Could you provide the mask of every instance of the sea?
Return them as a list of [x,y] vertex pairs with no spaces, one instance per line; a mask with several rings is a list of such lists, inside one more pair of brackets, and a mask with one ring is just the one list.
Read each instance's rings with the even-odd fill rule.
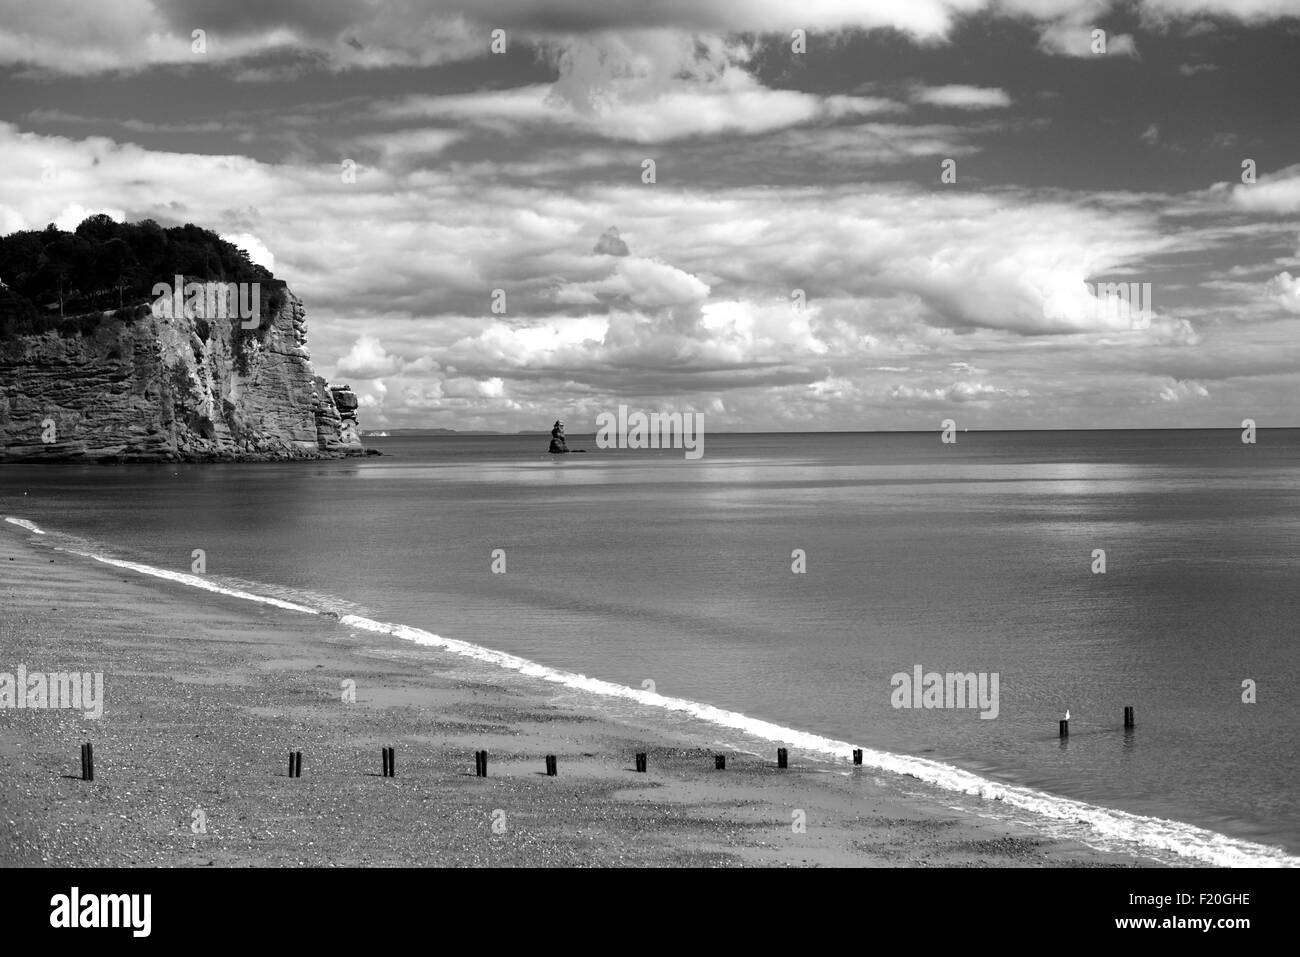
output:
[[[398,654],[460,664],[585,708],[770,759],[778,744],[826,773],[878,775],[954,808],[1177,865],[1300,866],[1300,430],[1261,429],[1252,444],[1229,430],[958,432],[945,444],[938,433],[708,433],[698,460],[677,449],[600,449],[592,435],[569,435],[570,456],[549,456],[547,434],[367,438],[382,457],[297,463],[116,465],[28,464],[0,467],[0,515],[41,541],[127,569],[306,613],[335,612],[326,625]],[[853,769],[851,750],[864,749],[863,769]]]

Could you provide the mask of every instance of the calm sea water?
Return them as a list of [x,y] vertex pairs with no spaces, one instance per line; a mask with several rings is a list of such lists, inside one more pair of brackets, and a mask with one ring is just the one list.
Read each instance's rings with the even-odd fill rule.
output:
[[[366,460],[284,465],[18,466],[0,469],[0,512],[93,542],[105,554],[188,573],[193,548],[206,550],[209,574],[278,588],[280,594],[335,597],[362,614],[510,652],[554,668],[706,703],[861,746],[934,758],[992,779],[1300,852],[1297,792],[1300,746],[1300,430],[1264,430],[1254,446],[1229,431],[966,433],[944,446],[936,433],[706,434],[704,458],[688,462],[680,451],[596,450],[592,436],[571,436],[569,446],[593,451],[560,459],[545,455],[546,435],[369,439],[388,455]],[[982,720],[977,709],[895,709],[890,677],[918,666],[927,671],[998,673],[999,715]],[[1068,707],[1072,717],[1069,744],[1059,742],[1056,723]],[[1137,732],[1122,732],[1124,706],[1136,707]],[[1257,704],[1241,701],[1245,679],[1257,682]],[[1094,549],[1106,550],[1106,574],[1092,573]],[[505,551],[506,574],[492,574],[494,548]],[[806,574],[792,573],[794,550],[806,553]]]

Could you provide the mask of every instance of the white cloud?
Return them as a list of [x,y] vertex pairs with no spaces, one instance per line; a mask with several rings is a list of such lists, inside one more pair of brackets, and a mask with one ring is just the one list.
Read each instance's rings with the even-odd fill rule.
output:
[[[622,296],[635,306],[651,309],[694,302],[705,298],[709,293],[709,286],[691,274],[663,262],[632,256],[620,258],[610,276],[601,280],[562,287],[559,294],[562,301],[596,301],[602,296]],[[569,299],[574,292],[591,298]]]
[[[1046,52],[1078,58],[1095,58],[1099,60],[1109,57],[1121,56],[1134,57],[1138,55],[1136,42],[1131,34],[1112,34],[1094,25],[1093,20],[1085,17],[1081,20],[1065,20],[1047,25],[1040,34],[1040,48]],[[1096,30],[1101,30],[1101,35],[1095,34]]]
[[958,381],[950,384],[929,389],[902,385],[892,386],[885,394],[892,400],[902,400],[909,403],[938,406],[968,403],[988,403],[996,400],[1026,398],[1031,394],[1026,390],[1001,387],[981,382]]
[[1164,17],[1189,18],[1202,15],[1231,17],[1246,22],[1254,22],[1285,17],[1293,17],[1300,13],[1294,0],[1143,0],[1143,12],[1157,18]]
[[396,373],[401,368],[401,361],[395,356],[389,355],[378,338],[368,335],[361,335],[354,343],[350,351],[340,359],[337,365],[337,375],[358,379],[376,379]]
[[75,203],[70,203],[56,216],[51,220],[59,229],[67,231],[74,231],[79,224],[87,218],[93,215],[106,214],[118,222],[124,221],[125,213],[122,209],[101,207],[85,207]]
[[16,210],[0,203],[0,235],[6,235],[10,233],[30,228],[24,216]]
[[[1025,395],[1052,394],[1096,416],[1097,405],[1116,404],[1118,414],[1177,406],[1156,396],[1170,385],[1159,363],[1192,363],[1197,333],[1177,309],[1139,330],[1092,313],[1084,284],[1099,276],[1137,276],[1146,257],[1201,249],[1198,229],[1168,230],[1158,217],[1169,197],[1129,195],[1100,209],[1092,195],[1016,189],[949,191],[897,183],[690,189],[666,181],[655,188],[582,182],[558,187],[500,176],[504,160],[487,175],[453,165],[396,176],[381,164],[344,185],[336,168],[160,152],[97,138],[79,141],[28,134],[0,122],[0,151],[18,172],[5,186],[0,209],[8,220],[42,225],[74,205],[88,212],[93,202],[170,223],[191,221],[274,249],[277,271],[306,302],[317,367],[357,381],[357,393],[392,427],[423,424],[514,429],[553,421],[563,400],[576,411],[632,393],[700,408],[722,398],[733,427],[899,427],[913,411],[941,402],[1033,420]],[[1283,329],[1236,341],[1229,352],[1245,371],[1276,360]],[[593,242],[616,222],[636,255],[593,256]],[[1056,293],[1080,304],[1079,315],[1052,319],[1044,308]],[[509,313],[490,313],[490,290],[499,286],[510,292]],[[1229,295],[1243,303],[1258,303],[1262,277]],[[67,174],[47,185],[39,177],[46,158]],[[794,288],[806,290],[807,309],[791,310]],[[1210,373],[1180,372],[1175,380],[1210,382]],[[893,382],[891,369],[913,369],[906,382]]]
[[229,233],[219,236],[224,240],[247,252],[251,261],[264,267],[274,273],[275,269],[275,257],[261,240],[255,235],[248,233]]
[[[34,5],[24,0],[0,0],[0,64],[27,64],[53,72],[83,75],[111,71],[138,71],[160,64],[202,67],[237,64],[249,57],[294,51],[303,59],[292,64],[238,67],[243,80],[270,79],[303,72],[307,61],[335,71],[424,66],[484,56],[492,28],[505,29],[508,43],[569,43],[586,35],[664,30],[682,38],[761,33],[788,33],[797,27],[810,31],[810,48],[841,31],[892,28],[921,43],[945,41],[961,16],[981,12],[1026,20],[1039,26],[1044,50],[1080,56],[1080,30],[1117,5],[1113,0],[813,0],[792,4],[785,0],[657,0],[607,0],[595,6],[587,0],[429,0],[423,3],[329,3],[282,6],[129,0],[92,4],[53,0]],[[1142,19],[1158,23],[1210,15],[1260,23],[1296,14],[1294,0],[1137,0]],[[1108,37],[1109,54],[1133,55],[1132,36]],[[207,51],[193,53],[191,33],[196,27],[207,30]],[[601,70],[598,59],[575,65],[575,75]],[[652,58],[666,52],[662,45],[647,52]]]
[[981,110],[1007,107],[1011,105],[1011,97],[1003,89],[979,87],[964,85],[947,85],[936,87],[918,87],[912,91],[912,100],[932,105],[969,110]]
[[1294,277],[1288,272],[1283,272],[1269,281],[1267,285],[1267,292],[1282,308],[1291,313],[1300,314],[1300,277]]
[[1195,380],[1170,380],[1160,388],[1158,395],[1161,401],[1172,403],[1178,403],[1189,400],[1209,398],[1210,394],[1204,385]]
[[[813,122],[899,111],[904,107],[885,98],[841,95],[824,96],[796,91],[767,89],[741,68],[734,67],[704,86],[679,77],[666,81],[619,77],[610,79],[597,93],[587,88],[590,103],[552,94],[556,88],[540,85],[464,94],[410,96],[378,106],[377,114],[392,119],[422,118],[460,123],[510,134],[541,126],[564,126],[607,139],[651,143],[726,133],[755,134]],[[373,140],[390,152],[411,152],[413,146],[434,153],[458,139],[454,132],[440,129],[385,134]]]
[[1292,214],[1300,212],[1300,164],[1296,164],[1269,174],[1258,173],[1256,184],[1239,183],[1232,186],[1229,194],[1231,203],[1243,211],[1277,214]]

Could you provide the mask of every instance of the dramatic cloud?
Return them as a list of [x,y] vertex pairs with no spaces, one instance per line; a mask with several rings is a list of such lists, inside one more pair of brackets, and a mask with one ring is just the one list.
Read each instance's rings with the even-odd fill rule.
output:
[[[1249,40],[1284,37],[1293,5],[1259,0],[1120,4],[1111,0],[814,0],[810,3],[616,0],[596,6],[574,0],[234,5],[213,0],[68,6],[10,6],[0,18],[0,61],[11,111],[0,110],[0,230],[74,225],[91,213],[211,227],[289,282],[306,303],[313,356],[322,373],[355,384],[371,428],[430,425],[511,430],[548,424],[562,407],[575,422],[631,398],[662,409],[707,410],[720,428],[931,428],[956,406],[970,427],[1058,426],[1179,425],[1226,418],[1237,408],[1291,414],[1300,360],[1300,166],[1276,167],[1297,152],[1276,78],[1243,92],[1252,109],[1231,105],[1253,62]],[[1112,284],[1152,290],[1138,309],[1117,309]],[[1238,179],[1245,158],[1258,161],[1258,183]],[[1106,30],[1105,56],[1094,51],[1094,29]],[[496,28],[508,52],[491,52]]]
[[[781,0],[657,0],[610,0],[594,5],[584,0],[431,0],[427,2],[372,3],[356,0],[236,5],[215,0],[122,0],[98,5],[52,0],[37,5],[18,0],[1,0],[0,5],[0,64],[23,64],[56,73],[84,75],[108,71],[140,71],[156,65],[193,66],[240,63],[246,79],[273,79],[297,74],[310,62],[335,70],[425,66],[479,58],[491,48],[493,30],[502,30],[504,43],[540,44],[597,34],[672,31],[684,37],[812,32],[811,43],[849,31],[894,30],[916,43],[946,42],[965,16],[988,15],[1018,19],[1038,26],[1045,52],[1091,57],[1091,28],[1118,4],[1112,0],[814,0],[793,5]],[[1293,0],[1134,0],[1142,20],[1156,25],[1208,16],[1256,24],[1297,15]],[[1107,37],[1107,55],[1135,55],[1133,36],[1120,34]],[[276,56],[295,58],[272,65],[250,65],[247,61]]]

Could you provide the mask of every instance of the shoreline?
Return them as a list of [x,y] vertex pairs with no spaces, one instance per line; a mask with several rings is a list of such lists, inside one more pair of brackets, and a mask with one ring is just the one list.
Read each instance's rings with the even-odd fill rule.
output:
[[[414,654],[387,635],[350,632],[335,622],[133,574],[33,543],[23,528],[6,522],[0,540],[3,670],[103,672],[105,714],[96,721],[71,711],[0,709],[0,746],[10,783],[0,794],[0,866],[377,866],[1161,866],[1152,859],[1104,851],[948,806],[954,796],[917,797],[886,771],[831,769],[792,753],[790,770],[778,772],[770,758],[727,749],[727,771],[714,771],[712,750],[681,736],[556,702],[557,695],[484,680],[452,655]],[[78,747],[86,739],[95,742],[96,780],[79,781]],[[378,753],[383,746],[396,747],[397,777],[382,778]],[[489,751],[489,778],[473,776],[473,751]],[[303,751],[303,778],[287,777],[288,751]],[[558,755],[559,777],[544,775],[545,754]],[[633,755],[648,753],[648,774],[634,772]],[[355,704],[342,701],[346,681],[355,682]]]

